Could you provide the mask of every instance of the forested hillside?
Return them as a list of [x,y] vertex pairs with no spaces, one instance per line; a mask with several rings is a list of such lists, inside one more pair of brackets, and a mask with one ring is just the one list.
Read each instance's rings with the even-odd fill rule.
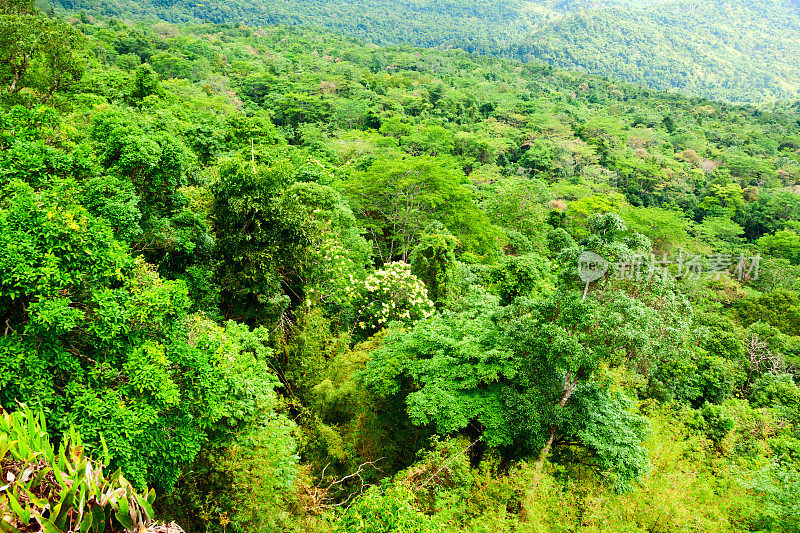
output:
[[518,40],[529,34],[536,22],[552,11],[546,6],[527,5],[513,0],[502,0],[495,2],[476,0],[435,2],[428,0],[407,1],[391,0],[357,0],[350,2],[339,0],[294,0],[290,1],[260,0],[253,2],[238,0],[221,3],[199,3],[188,0],[100,2],[96,0],[64,0],[53,3],[53,7],[99,15],[126,18],[161,20],[169,22],[198,22],[268,24],[277,23],[326,27],[379,45],[391,45],[405,43],[428,47],[455,44],[465,40],[475,41],[490,49],[496,49],[504,43]]
[[52,19],[26,5],[4,2],[0,28],[0,329],[0,525],[3,531],[140,531],[154,520],[174,520],[189,532],[339,531],[344,532],[624,531],[793,532],[800,528],[800,125],[800,104],[745,107],[661,92],[601,77],[452,50],[380,47],[305,26],[143,23],[79,16]]
[[378,45],[410,44],[423,47],[458,48],[479,53],[610,76],[662,90],[679,89],[682,93],[746,103],[758,103],[800,98],[800,37],[800,6],[788,0],[613,0],[605,2],[582,0],[469,0],[462,2],[378,0],[260,0],[253,2],[196,3],[188,0],[160,1],[52,0],[58,10],[84,11],[91,15],[184,22],[229,22],[302,24],[328,28]]
[[517,56],[547,62],[559,67],[601,73],[663,90],[677,89],[686,93],[741,102],[761,102],[800,97],[800,68],[795,60],[800,54],[800,41],[795,37],[800,29],[800,7],[785,0],[739,1],[682,0],[656,3],[654,7],[638,9],[617,7],[574,13],[537,30],[518,47]]

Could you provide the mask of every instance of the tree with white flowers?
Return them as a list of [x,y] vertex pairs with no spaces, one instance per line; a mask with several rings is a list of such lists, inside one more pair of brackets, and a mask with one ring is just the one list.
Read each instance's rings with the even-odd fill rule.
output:
[[376,271],[367,277],[363,284],[363,292],[357,307],[359,314],[358,328],[365,332],[376,332],[392,321],[400,321],[410,324],[420,319],[430,317],[434,310],[434,305],[428,296],[428,292],[423,282],[412,273],[410,265],[402,262],[393,262]]

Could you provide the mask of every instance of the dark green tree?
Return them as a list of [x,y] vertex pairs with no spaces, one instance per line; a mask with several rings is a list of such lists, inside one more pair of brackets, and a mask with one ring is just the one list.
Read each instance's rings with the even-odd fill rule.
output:
[[222,310],[225,315],[262,323],[277,320],[292,302],[297,303],[303,300],[303,271],[307,267],[313,227],[304,212],[292,208],[281,202],[281,194],[291,181],[291,174],[286,164],[267,167],[231,160],[222,167],[219,180],[213,185],[214,201],[211,217],[216,237],[215,253],[220,262],[215,276],[222,291]]

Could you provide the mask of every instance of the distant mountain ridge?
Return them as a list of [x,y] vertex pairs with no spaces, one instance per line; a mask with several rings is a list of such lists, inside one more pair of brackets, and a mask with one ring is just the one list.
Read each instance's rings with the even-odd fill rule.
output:
[[597,10],[582,10],[536,30],[516,48],[516,54],[523,59],[545,61],[561,68],[585,70],[621,78],[662,90],[678,89],[688,93],[740,102],[756,102],[800,97],[800,15],[796,6],[787,2],[768,0],[764,2],[711,0],[675,0],[637,8],[610,7]]
[[223,2],[199,2],[192,0],[53,0],[57,10],[84,11],[92,15],[177,22],[211,21],[225,23],[310,25],[333,29],[362,40],[381,45],[409,44],[426,47],[459,47],[472,52],[547,63],[560,68],[576,69],[635,82],[660,90],[678,90],[690,94],[744,103],[800,99],[800,0],[614,0],[602,2],[591,0],[320,0],[227,0]]

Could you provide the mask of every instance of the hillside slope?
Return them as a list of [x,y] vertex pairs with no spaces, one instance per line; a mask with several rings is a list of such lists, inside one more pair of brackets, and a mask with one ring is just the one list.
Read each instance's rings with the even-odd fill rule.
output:
[[258,0],[251,2],[231,0],[221,3],[205,3],[192,0],[52,0],[57,11],[82,11],[95,15],[174,22],[200,22],[264,24],[273,23],[314,25],[332,29],[353,37],[381,45],[406,43],[428,47],[459,47],[471,52],[501,56],[524,61],[545,61],[557,67],[582,70],[644,84],[660,90],[678,90],[693,95],[753,103],[800,98],[800,69],[796,60],[800,55],[800,15],[797,4],[788,0],[620,0],[602,3],[588,0],[478,0],[434,2],[430,0]]
[[514,51],[522,59],[545,61],[562,68],[579,69],[625,79],[662,90],[679,89],[687,93],[742,102],[755,102],[799,97],[800,69],[796,61],[800,54],[800,42],[797,38],[800,22],[796,6],[777,0],[756,3],[746,0],[735,1],[681,0],[640,8],[617,7],[579,11],[538,29]]
[[[39,530],[29,519],[70,531],[121,531],[77,483],[64,483],[54,526],[30,512],[49,507],[50,477],[28,474],[49,464],[14,453],[17,435],[79,435],[83,444],[58,457],[103,457],[135,486],[134,501],[146,485],[157,491],[156,515],[195,533],[286,533],[546,531],[616,532],[797,533],[800,522],[800,195],[800,103],[760,109],[660,92],[606,78],[451,50],[374,46],[308,27],[150,24],[1,12],[0,51],[24,50],[31,61],[0,64],[0,411],[38,410],[0,420],[0,502],[3,531]],[[609,266],[604,280],[585,281],[586,254]]]

